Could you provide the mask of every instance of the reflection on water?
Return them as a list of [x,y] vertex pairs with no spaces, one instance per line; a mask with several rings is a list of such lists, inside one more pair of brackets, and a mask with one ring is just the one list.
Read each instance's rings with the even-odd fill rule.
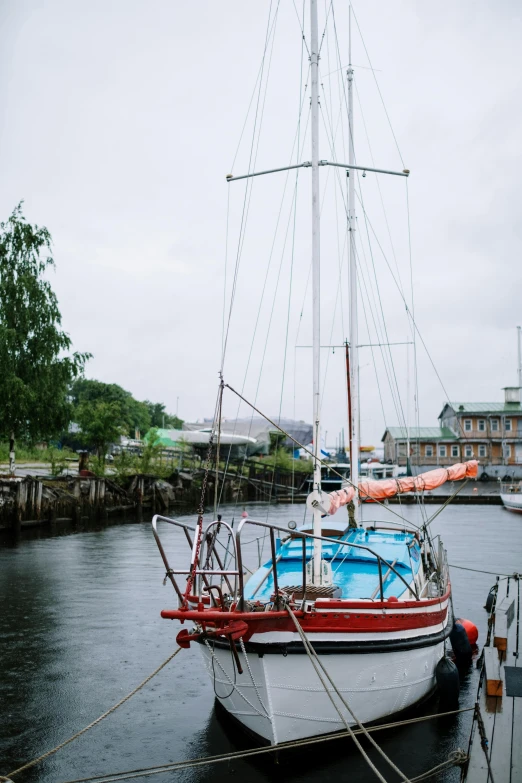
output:
[[[17,543],[4,538],[0,552],[1,637],[0,732],[1,775],[43,752],[92,721],[134,687],[174,650],[178,625],[159,618],[160,609],[176,605],[173,589],[162,586],[164,571],[149,525],[120,521],[109,525],[44,528],[24,532]],[[19,775],[15,780],[47,783],[227,752],[252,745],[252,740],[238,730],[222,712],[214,709],[213,689],[202,670],[197,645],[179,654],[146,688],[98,726],[35,769]],[[433,523],[434,533],[441,533],[451,563],[508,574],[522,566],[522,519],[500,507],[458,506],[443,512]],[[234,772],[244,781],[336,781],[345,779],[349,768],[351,780],[368,781],[375,779],[349,740],[341,740],[279,755],[278,762],[270,755],[251,761],[238,761],[155,776],[154,781],[220,781]],[[406,773],[413,776],[442,761],[456,746],[466,747],[471,717],[465,714],[378,733],[383,748]],[[486,615],[483,606],[494,577],[453,568],[452,575],[456,614],[471,618],[479,626],[481,642],[486,636]],[[304,506],[281,505],[270,509],[270,520],[284,524],[290,519],[303,520]],[[460,706],[473,705],[477,684],[475,668],[464,676]],[[438,702],[435,696],[411,715],[436,712]],[[414,505],[401,509],[410,521],[420,522],[419,511]],[[457,769],[445,774],[444,781],[458,781]],[[255,515],[266,517],[268,507],[259,505]]]

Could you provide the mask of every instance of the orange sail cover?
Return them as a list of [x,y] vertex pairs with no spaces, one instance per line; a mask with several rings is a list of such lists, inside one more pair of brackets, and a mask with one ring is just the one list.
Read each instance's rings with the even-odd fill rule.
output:
[[[415,491],[432,490],[442,485],[447,481],[454,481],[466,478],[476,478],[478,470],[478,460],[472,460],[465,463],[456,464],[448,468],[440,468],[420,474],[415,477],[409,477],[381,480],[364,480],[359,482],[359,493],[361,500],[367,499],[380,501],[398,494]],[[355,490],[353,486],[330,493],[330,506],[328,512],[331,516],[342,506],[346,505],[355,498]]]

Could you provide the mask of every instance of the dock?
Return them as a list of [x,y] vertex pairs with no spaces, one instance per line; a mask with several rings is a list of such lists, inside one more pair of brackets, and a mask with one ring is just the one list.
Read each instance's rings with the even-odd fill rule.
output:
[[522,783],[522,660],[520,656],[520,583],[522,575],[498,579],[496,597],[490,614],[487,640],[479,661],[481,672],[468,753],[469,761],[463,772],[461,780],[468,783]]

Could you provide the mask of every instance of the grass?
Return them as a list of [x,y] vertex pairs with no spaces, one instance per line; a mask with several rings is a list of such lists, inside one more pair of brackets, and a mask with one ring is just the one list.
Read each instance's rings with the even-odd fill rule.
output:
[[[59,457],[64,460],[69,459],[78,459],[78,455],[68,448],[60,449],[52,446],[42,449],[30,444],[19,443],[15,445],[15,454],[17,463],[30,462],[36,462],[51,463]],[[8,442],[0,442],[0,463],[9,462],[9,446]]]

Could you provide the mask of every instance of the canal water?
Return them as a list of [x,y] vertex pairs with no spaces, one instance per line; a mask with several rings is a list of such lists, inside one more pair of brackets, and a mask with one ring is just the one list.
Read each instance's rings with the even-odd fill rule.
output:
[[[164,570],[148,523],[121,520],[108,525],[42,528],[24,532],[18,541],[0,541],[0,673],[0,775],[4,775],[78,731],[127,694],[174,650],[178,624],[160,619],[160,610],[177,604],[171,586],[162,587]],[[215,709],[213,687],[202,670],[197,644],[179,654],[150,684],[95,728],[35,768],[17,776],[15,781],[53,783],[222,753],[252,746],[252,742]],[[433,532],[442,536],[451,565],[456,614],[473,620],[479,627],[481,644],[486,637],[487,619],[483,606],[494,576],[456,568],[460,566],[506,574],[522,570],[522,518],[498,506],[450,506],[432,524]],[[372,781],[376,779],[350,741],[344,739],[286,753],[155,775],[156,783],[171,781],[218,781],[232,779],[254,783],[270,781],[320,782],[327,781]],[[378,732],[378,742],[408,776],[415,776],[446,759],[451,750],[467,747],[471,713]],[[269,520],[285,525],[291,519],[302,520],[304,506],[279,505],[270,509]],[[462,678],[461,707],[474,705],[478,672],[473,666]],[[434,696],[410,716],[435,713],[439,704]],[[412,523],[420,523],[419,508],[395,505]],[[432,780],[457,781],[460,774],[455,768]],[[267,515],[266,505],[249,508],[252,516]],[[388,781],[398,780],[377,760]],[[224,508],[224,520],[238,511]]]

